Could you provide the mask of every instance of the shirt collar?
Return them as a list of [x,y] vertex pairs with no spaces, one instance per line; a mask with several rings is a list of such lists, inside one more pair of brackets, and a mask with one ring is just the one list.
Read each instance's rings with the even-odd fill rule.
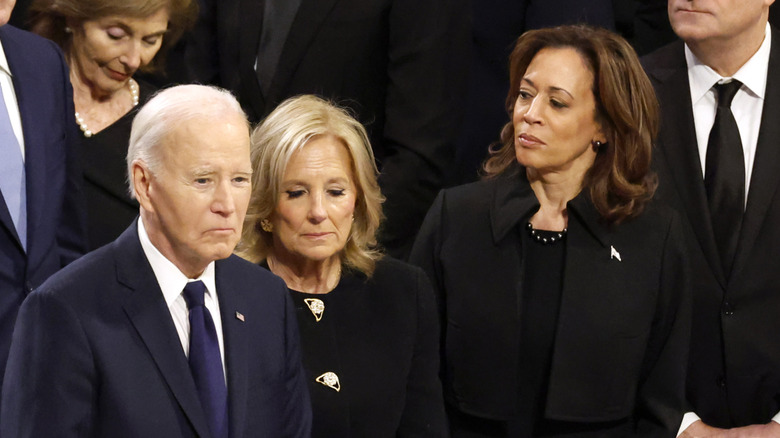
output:
[[13,77],[2,45],[2,43],[0,40],[0,70],[11,77]]
[[[140,217],[138,220],[138,234],[142,248],[153,270],[167,305],[171,307],[176,299],[180,296],[186,284],[190,279],[185,275],[152,244],[144,227],[143,221]],[[212,298],[216,301],[215,270],[215,262],[211,261],[199,278],[195,279],[203,282]]]
[[[767,22],[764,40],[756,53],[731,77],[740,81],[756,98],[764,99],[768,71],[768,67],[771,44],[771,27]],[[717,83],[729,78],[722,77],[711,68],[703,63],[697,58],[686,44],[685,49],[685,56],[689,74],[692,100],[695,103],[700,99]]]

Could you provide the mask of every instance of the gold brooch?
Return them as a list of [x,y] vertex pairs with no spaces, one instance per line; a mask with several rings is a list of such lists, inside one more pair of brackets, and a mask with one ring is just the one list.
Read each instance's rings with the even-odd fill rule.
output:
[[317,382],[329,387],[330,388],[336,390],[338,393],[340,390],[340,383],[338,377],[335,373],[331,372],[326,372],[315,379]]
[[322,300],[314,298],[308,298],[303,300],[307,306],[314,316],[316,321],[319,322],[321,319],[324,312],[324,307],[325,309],[324,303]]

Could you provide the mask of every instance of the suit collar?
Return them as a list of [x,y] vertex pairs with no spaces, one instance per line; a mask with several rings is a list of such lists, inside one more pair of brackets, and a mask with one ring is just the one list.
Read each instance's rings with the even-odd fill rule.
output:
[[125,312],[141,338],[176,400],[200,437],[209,437],[209,432],[190,370],[161,291],[151,267],[143,252],[137,233],[137,222],[133,223],[112,245],[116,263],[117,281],[128,289],[122,298]]
[[[0,50],[2,50],[2,57],[0,57],[0,69],[3,69],[12,79],[14,86],[14,90],[17,96],[19,92],[17,82],[13,80],[13,76],[9,66],[8,57],[5,55],[6,49],[3,45],[7,45],[13,49],[14,45],[13,35],[9,35],[7,26],[0,26]],[[18,250],[23,253],[25,252],[20,240],[15,226],[9,213],[2,194],[0,194],[0,202],[3,202],[0,206],[0,222],[9,234],[16,245]],[[27,253],[29,253],[31,236],[33,234],[29,228],[31,214],[30,209],[30,200],[28,194],[27,205],[28,226]],[[29,172],[28,167],[31,163],[25,158],[25,173]],[[14,50],[11,51],[16,65],[20,61],[17,57],[13,55]],[[28,176],[26,183],[30,185],[30,179]],[[21,106],[17,101],[17,106],[19,106],[21,115]],[[30,191],[28,186],[26,192]],[[24,66],[19,66],[20,70]],[[29,152],[25,155],[29,156]]]
[[[507,236],[509,232],[517,227],[521,222],[526,221],[539,209],[539,203],[526,177],[525,170],[515,165],[515,171],[497,177],[490,182],[493,186],[493,195],[490,211],[494,242],[498,243]],[[573,199],[566,204],[570,222],[575,217],[584,227],[602,246],[606,246],[606,237],[609,231],[608,226],[602,221],[599,213],[591,201],[587,190],[583,190]]]
[[[704,185],[700,159],[697,144],[686,61],[683,41],[677,41],[651,55],[647,70],[650,77],[660,85],[655,87],[661,107],[661,125],[654,160],[661,163],[658,167],[668,170],[676,190],[679,195],[682,209],[686,214],[711,270],[720,284],[725,287],[725,277],[714,238]],[[672,184],[661,178],[660,185]]]
[[232,256],[228,259],[217,261],[215,266],[217,287],[219,295],[228,383],[229,415],[229,427],[231,431],[245,431],[246,418],[247,414],[246,410],[249,384],[247,349],[249,348],[248,341],[251,335],[246,329],[245,318],[256,317],[252,314],[245,314],[247,308],[244,292],[246,288],[234,281],[239,275],[230,271],[234,264],[233,258],[238,256]]
[[338,0],[302,0],[298,12],[290,27],[288,37],[284,44],[283,48],[270,89],[269,100],[275,103],[283,94],[291,80],[297,67],[309,48],[320,29]]
[[[752,174],[746,209],[734,264],[734,274],[738,274],[739,270],[746,265],[747,259],[756,240],[780,181],[780,125],[777,121],[780,114],[780,81],[777,76],[780,72],[780,37],[776,28],[772,28],[772,36],[765,99]],[[736,275],[730,277],[734,279]]]
[[[37,85],[48,80],[42,76],[40,67],[36,62],[36,58],[28,56],[26,44],[19,38],[23,31],[7,24],[0,27],[0,35],[8,65],[13,74],[13,83],[20,115],[25,146],[25,158],[27,207],[27,252],[31,265],[36,263],[35,258],[44,255],[38,253],[37,231],[41,225],[49,220],[44,213],[49,201],[45,198],[50,189],[46,179],[47,169],[51,167],[47,161],[55,159],[46,149],[51,146],[51,132],[40,125],[40,115],[38,110],[41,105],[53,104],[56,96],[40,96]],[[62,64],[63,71],[61,77],[65,82],[69,79],[63,59]],[[63,84],[62,90],[70,90],[70,83]],[[6,217],[0,213],[0,221]],[[63,96],[63,101],[69,97]]]
[[287,88],[294,75],[295,71],[326,19],[338,0],[301,0],[298,11],[289,27],[289,31],[282,47],[271,83],[267,87],[268,91],[267,95],[263,93],[256,76],[254,65],[257,57],[261,33],[257,23],[263,23],[263,8],[257,6],[256,2],[241,8],[240,49],[239,71],[242,91],[241,95],[248,96],[241,101],[245,108],[252,108],[254,120],[262,118],[287,94]]

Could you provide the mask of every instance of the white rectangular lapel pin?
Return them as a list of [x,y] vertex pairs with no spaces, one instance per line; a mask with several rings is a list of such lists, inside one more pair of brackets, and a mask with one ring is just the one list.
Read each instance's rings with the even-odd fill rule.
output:
[[610,259],[617,259],[618,261],[622,261],[620,254],[614,247],[615,246],[610,246],[611,250]]
[[246,321],[245,320],[245,318],[243,314],[237,311],[235,313],[235,317],[242,322]]

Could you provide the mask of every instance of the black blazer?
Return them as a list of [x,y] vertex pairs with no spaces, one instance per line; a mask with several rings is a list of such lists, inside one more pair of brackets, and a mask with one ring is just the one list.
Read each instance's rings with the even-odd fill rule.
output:
[[[611,228],[602,224],[588,196],[584,193],[568,203],[569,219],[562,294],[544,415],[547,419],[584,422],[634,420],[637,433],[674,437],[683,415],[685,367],[689,337],[689,293],[678,218],[668,210],[652,203],[640,217]],[[483,418],[504,419],[517,415],[520,327],[518,308],[522,292],[523,252],[520,233],[539,205],[522,171],[519,176],[504,176],[443,191],[434,203],[419,234],[410,259],[427,271],[437,292],[443,320],[444,356],[443,376],[446,400],[460,411]],[[620,254],[620,260],[611,256],[613,248]]]
[[[337,287],[327,294],[316,295],[293,292],[301,336],[304,362],[312,400],[313,420],[312,436],[326,438],[347,437],[422,437],[447,437],[447,425],[439,376],[439,328],[434,299],[429,280],[421,270],[386,257],[378,262],[371,280],[359,273],[345,270]],[[339,392],[316,381],[317,377],[328,371],[337,373],[340,383]],[[323,300],[325,309],[318,322],[305,303],[307,297]]]
[[[144,255],[137,233],[136,221],[113,243],[87,255],[56,274],[26,299],[19,313],[7,369],[0,420],[0,434],[5,437],[112,437],[209,438],[210,434],[184,351],[152,268]],[[268,272],[235,256],[216,262],[215,270],[223,334],[227,375],[230,437],[309,437],[311,421],[310,403],[301,361],[298,333],[293,306],[283,282]]]
[[684,216],[686,238],[693,267],[694,311],[688,393],[691,408],[707,423],[719,427],[732,427],[767,422],[780,411],[780,343],[777,335],[780,331],[780,272],[777,262],[780,235],[780,122],[780,29],[773,27],[765,100],[748,198],[732,274],[727,282],[720,265],[707,204],[695,132],[683,42],[674,43],[644,58],[643,63],[657,92],[663,117],[655,161],[660,181],[658,195],[678,209]]
[[260,86],[254,67],[264,26],[264,2],[260,0],[201,0],[201,18],[196,30],[187,41],[186,56],[190,79],[221,85],[235,92],[253,121],[261,120],[284,99],[301,94],[317,94],[348,106],[367,128],[381,172],[380,183],[386,198],[385,213],[388,218],[382,240],[394,256],[407,254],[419,225],[443,181],[454,155],[452,145],[461,108],[453,103],[463,88],[452,83],[459,71],[446,68],[454,63],[450,56],[452,33],[468,29],[448,27],[448,14],[453,14],[451,0],[302,0],[290,26],[271,29],[282,35],[279,53],[261,57],[259,70],[273,70],[272,79]]

